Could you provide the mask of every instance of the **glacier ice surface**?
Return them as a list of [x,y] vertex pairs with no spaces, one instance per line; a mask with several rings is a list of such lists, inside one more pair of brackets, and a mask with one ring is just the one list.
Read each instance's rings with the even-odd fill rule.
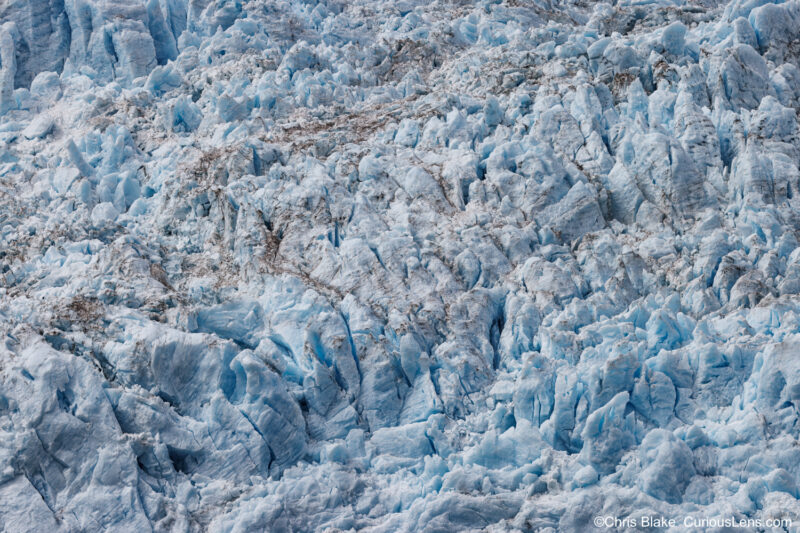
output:
[[791,520],[800,528],[800,448],[797,437],[800,402],[800,134],[799,0],[503,1],[11,0],[0,5],[0,530],[23,531],[591,531],[595,516]]

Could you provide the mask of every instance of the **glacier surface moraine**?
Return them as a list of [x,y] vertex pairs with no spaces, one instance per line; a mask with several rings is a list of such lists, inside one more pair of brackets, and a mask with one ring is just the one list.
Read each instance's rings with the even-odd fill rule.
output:
[[8,0],[0,6],[0,530],[11,532],[480,531],[592,531],[594,516],[793,520],[793,526],[764,531],[800,531],[800,134],[800,1],[628,0],[606,3],[577,0],[398,0]]

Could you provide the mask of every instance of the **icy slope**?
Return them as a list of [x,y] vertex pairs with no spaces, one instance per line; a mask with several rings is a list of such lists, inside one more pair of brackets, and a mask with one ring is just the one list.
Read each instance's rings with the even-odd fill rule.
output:
[[0,8],[0,531],[591,531],[596,516],[791,519],[800,528],[800,299],[800,134],[800,1],[619,1],[615,5],[578,1],[455,1],[11,0]]

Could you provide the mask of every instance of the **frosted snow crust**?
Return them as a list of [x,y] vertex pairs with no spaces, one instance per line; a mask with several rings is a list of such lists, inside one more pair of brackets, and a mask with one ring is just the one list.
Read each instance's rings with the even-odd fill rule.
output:
[[735,1],[478,1],[11,0],[0,10],[0,531],[30,531],[592,531],[594,517],[790,518],[800,528],[800,299],[800,135],[800,2]]

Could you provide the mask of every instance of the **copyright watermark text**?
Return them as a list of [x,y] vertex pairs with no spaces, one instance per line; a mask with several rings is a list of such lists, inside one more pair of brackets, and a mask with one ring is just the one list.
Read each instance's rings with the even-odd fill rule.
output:
[[598,528],[637,528],[641,529],[654,528],[672,528],[676,527],[697,528],[770,528],[774,527],[787,528],[792,526],[792,518],[763,518],[707,517],[687,516],[681,519],[654,515],[649,515],[633,517],[619,517],[611,515],[595,516],[592,523]]

